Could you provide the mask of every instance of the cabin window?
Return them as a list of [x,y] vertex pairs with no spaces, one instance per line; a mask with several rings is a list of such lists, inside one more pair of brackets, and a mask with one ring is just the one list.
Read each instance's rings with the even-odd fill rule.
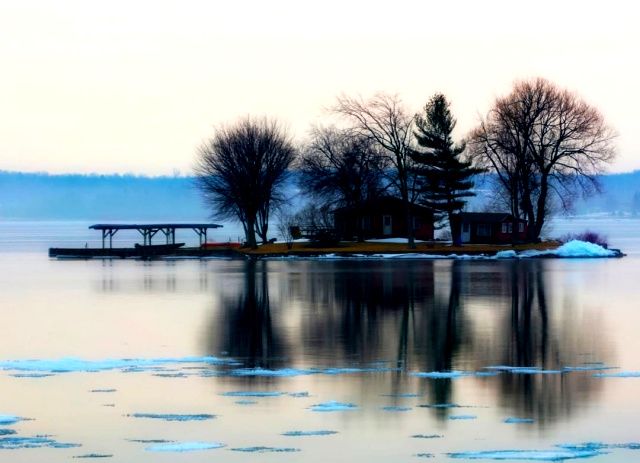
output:
[[464,233],[469,233],[470,229],[470,224],[468,222],[464,222],[463,225],[462,229]]
[[512,227],[512,223],[510,222],[505,222],[501,224],[501,232],[504,234],[511,234],[513,230]]
[[371,221],[369,216],[363,216],[361,222],[361,226],[363,231],[368,231],[371,227]]
[[480,237],[487,237],[491,236],[491,228],[489,224],[487,224],[481,223],[477,225],[477,235]]
[[518,230],[521,234],[522,233],[524,232],[525,224],[522,222],[520,222],[518,226]]

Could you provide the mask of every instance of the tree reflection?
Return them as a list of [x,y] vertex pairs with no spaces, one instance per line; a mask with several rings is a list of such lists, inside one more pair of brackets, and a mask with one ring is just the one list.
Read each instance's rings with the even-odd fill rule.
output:
[[285,345],[281,334],[273,320],[272,313],[272,304],[270,300],[268,279],[267,262],[261,261],[248,260],[244,264],[241,275],[241,281],[236,290],[230,296],[226,287],[222,294],[221,307],[222,314],[219,321],[214,322],[216,326],[216,345],[213,352],[225,351],[230,357],[242,361],[245,367],[278,368],[284,364]]
[[[459,384],[473,385],[466,392],[489,388],[496,390],[506,413],[535,420],[542,424],[569,414],[602,386],[587,373],[525,375],[513,373],[502,373],[494,377],[471,377],[459,380],[417,378],[409,373],[456,370],[481,371],[492,365],[536,367],[549,370],[594,359],[606,362],[602,337],[593,335],[597,328],[587,321],[580,323],[572,318],[577,311],[568,298],[559,298],[562,288],[558,282],[550,282],[545,260],[500,261],[456,261],[245,262],[240,275],[224,276],[220,312],[214,323],[215,352],[225,351],[248,367],[277,368],[296,366],[339,367],[393,367],[382,374],[357,374],[344,377],[340,387],[357,387],[364,398],[368,393],[397,395],[407,392],[422,392],[430,404],[459,403],[473,405],[474,397],[461,397]],[[448,415],[448,409],[434,409],[434,414],[443,419]],[[282,331],[284,312],[291,330]],[[274,284],[269,287],[269,274]]]

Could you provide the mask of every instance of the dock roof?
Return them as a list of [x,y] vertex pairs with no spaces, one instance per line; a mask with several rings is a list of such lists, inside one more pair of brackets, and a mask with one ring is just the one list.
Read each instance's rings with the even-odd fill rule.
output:
[[169,229],[194,229],[217,228],[221,228],[222,225],[211,223],[164,223],[142,224],[124,224],[96,224],[89,226],[89,229],[98,230],[124,230],[128,229],[137,230],[146,230]]

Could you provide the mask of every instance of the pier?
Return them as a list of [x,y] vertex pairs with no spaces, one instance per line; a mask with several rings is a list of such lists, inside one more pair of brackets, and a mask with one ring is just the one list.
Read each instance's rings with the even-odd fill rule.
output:
[[[102,248],[49,248],[49,257],[86,258],[100,257],[105,258],[115,257],[120,258],[149,258],[171,256],[192,256],[203,257],[213,255],[224,255],[234,253],[233,249],[220,246],[214,248],[206,247],[208,230],[222,227],[222,225],[211,223],[155,223],[151,224],[93,224],[88,229],[100,231],[102,239]],[[142,244],[137,243],[132,247],[114,247],[114,237],[120,230],[134,230],[140,233],[142,240]],[[176,243],[176,233],[178,229],[192,230],[198,235],[199,247],[184,247],[186,243]],[[160,234],[161,242],[153,244],[153,238]]]

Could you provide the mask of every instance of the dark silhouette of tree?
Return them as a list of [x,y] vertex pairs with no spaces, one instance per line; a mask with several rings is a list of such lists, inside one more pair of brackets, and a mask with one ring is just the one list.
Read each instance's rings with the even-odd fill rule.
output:
[[278,122],[264,118],[258,119],[247,117],[232,125],[220,127],[211,139],[204,143],[199,149],[196,169],[197,183],[205,198],[214,211],[214,217],[221,219],[236,219],[242,224],[248,245],[256,248],[256,232],[264,243],[267,239],[269,213],[285,201],[282,190],[290,166],[295,159],[296,151],[290,137]]
[[527,219],[529,240],[538,240],[554,199],[564,211],[570,208],[578,193],[585,195],[598,191],[597,175],[603,172],[607,164],[613,160],[615,153],[613,142],[616,134],[605,122],[601,113],[569,90],[561,89],[546,79],[537,79],[517,82],[509,95],[497,99],[487,116],[473,132],[470,143],[473,155],[481,165],[495,173],[500,187],[509,198],[511,212],[514,216]]
[[420,202],[448,219],[454,245],[461,245],[460,222],[454,219],[454,215],[462,210],[466,203],[465,199],[476,194],[471,191],[474,185],[471,177],[483,171],[472,166],[472,161],[460,158],[467,146],[463,143],[455,144],[452,139],[452,134],[457,122],[451,113],[450,104],[442,93],[436,93],[424,107],[424,114],[416,114],[414,134],[418,145],[423,149],[417,149],[411,155],[417,165],[414,169],[420,180]]
[[405,209],[409,248],[415,248],[414,233],[411,206],[417,199],[416,177],[413,173],[412,166],[413,162],[410,155],[413,150],[413,141],[412,137],[413,119],[407,112],[398,96],[381,93],[366,101],[361,98],[340,96],[332,111],[351,122],[351,129],[357,133],[372,140],[382,151],[386,156],[392,168],[392,175],[388,178],[405,204]]
[[357,133],[332,127],[330,128],[315,128],[312,132],[310,143],[301,156],[300,165],[300,186],[326,206],[333,207],[340,206],[352,208],[357,216],[356,220],[359,241],[363,239],[360,216],[360,212],[365,202],[377,196],[383,190],[384,160],[370,139]]

